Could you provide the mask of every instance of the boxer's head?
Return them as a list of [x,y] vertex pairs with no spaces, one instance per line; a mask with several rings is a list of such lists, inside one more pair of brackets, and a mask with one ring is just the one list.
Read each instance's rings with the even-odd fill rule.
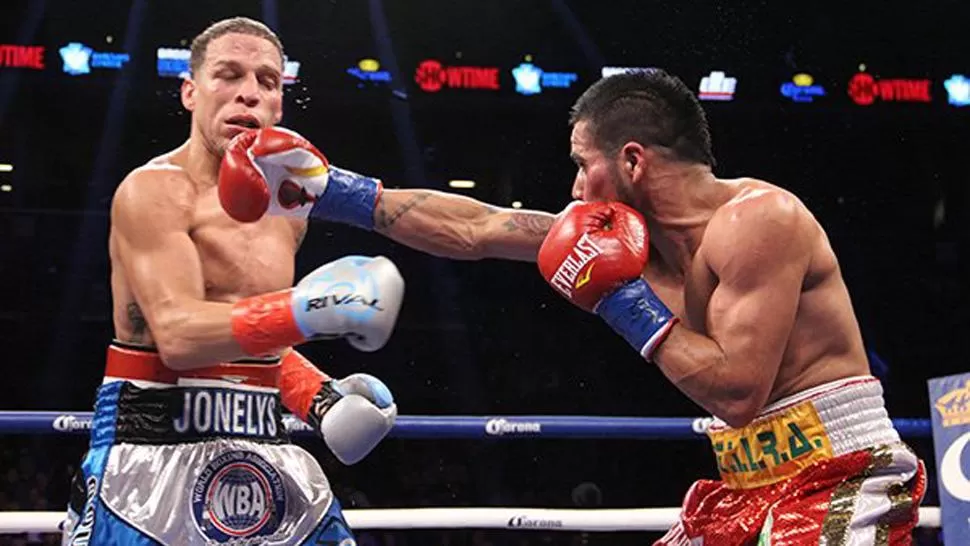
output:
[[263,24],[248,18],[237,17],[214,23],[195,38],[191,45],[191,76],[183,82],[181,92],[183,105],[192,113],[192,137],[200,139],[209,151],[221,157],[229,140],[248,127],[271,126],[279,122],[282,116],[282,76],[284,64],[283,46],[275,33]]
[[620,74],[601,79],[585,91],[572,108],[570,120],[572,126],[571,157],[579,165],[572,191],[574,198],[585,200],[619,200],[638,209],[643,205],[640,201],[645,185],[650,183],[650,167],[659,162],[677,162],[714,166],[710,135],[705,114],[693,93],[678,78],[660,70],[643,70]]

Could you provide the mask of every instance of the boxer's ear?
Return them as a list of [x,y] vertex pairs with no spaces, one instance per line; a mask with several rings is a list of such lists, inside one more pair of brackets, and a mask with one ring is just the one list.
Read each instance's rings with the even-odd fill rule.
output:
[[196,86],[193,80],[189,77],[184,77],[181,86],[181,100],[184,107],[190,112],[194,111],[195,105],[195,96]]
[[646,157],[646,150],[639,142],[631,141],[623,145],[620,151],[620,156],[618,159],[622,171],[626,173],[631,182],[637,182],[639,178],[645,175]]

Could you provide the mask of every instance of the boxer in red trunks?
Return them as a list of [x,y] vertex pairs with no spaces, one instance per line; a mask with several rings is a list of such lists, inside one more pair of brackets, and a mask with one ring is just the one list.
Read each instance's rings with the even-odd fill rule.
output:
[[[749,178],[730,180],[715,178],[707,118],[692,92],[677,78],[659,70],[615,75],[593,84],[576,103],[572,112],[571,156],[579,167],[571,193],[577,201],[556,217],[542,212],[499,209],[469,199],[426,190],[384,190],[378,180],[333,167],[319,176],[296,180],[234,167],[226,183],[249,188],[222,204],[232,216],[258,218],[266,211],[348,222],[434,254],[463,259],[490,257],[535,261],[553,289],[577,305],[602,317],[644,360],[657,366],[672,384],[715,417],[709,432],[721,480],[698,480],[686,496],[680,521],[656,544],[698,546],[840,544],[909,544],[925,487],[924,465],[899,437],[886,413],[880,382],[870,374],[861,334],[839,266],[824,230],[797,196],[768,182]],[[233,142],[239,157],[258,155],[253,136]],[[313,146],[292,133],[299,146]],[[294,182],[301,191],[283,187]]]

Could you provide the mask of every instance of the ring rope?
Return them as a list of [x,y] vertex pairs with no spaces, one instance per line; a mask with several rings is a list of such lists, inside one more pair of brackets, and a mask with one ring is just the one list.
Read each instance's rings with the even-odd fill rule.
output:
[[[678,519],[681,508],[591,509],[552,509],[501,507],[497,508],[418,508],[396,509],[350,509],[342,511],[348,523],[353,529],[506,529],[516,531],[577,531],[600,532],[639,531],[667,531]],[[59,512],[15,511],[0,513],[0,535],[29,532],[40,533],[58,533],[65,514]],[[918,527],[940,527],[940,511],[938,507],[920,507]]]
[[[625,531],[665,531],[678,520],[679,508],[595,509],[502,508],[426,508],[343,510],[350,527],[361,529],[434,529],[457,528],[608,532]],[[707,438],[705,433],[712,419],[708,417],[693,418],[520,415],[510,416],[415,416],[398,416],[390,436],[400,438],[485,438],[690,439]],[[91,412],[45,411],[0,411],[0,434],[89,434],[93,416]],[[32,532],[59,532],[65,514],[59,512],[14,511],[0,513],[0,534]],[[932,437],[931,422],[927,419],[894,419],[893,424],[902,436]],[[920,507],[918,525],[924,527],[940,527],[940,511],[938,507]],[[310,427],[291,415],[284,415],[283,420],[288,432],[297,435],[312,435]]]
[[[538,415],[474,416],[442,416],[407,415],[398,416],[390,437],[411,439],[446,438],[464,439],[471,438],[519,438],[528,437],[584,439],[696,439],[707,438],[705,433],[712,419],[708,417],[617,417]],[[0,411],[0,434],[36,434],[89,433],[93,414],[88,412],[48,411]],[[892,421],[900,436],[929,438],[933,435],[930,419],[901,418]],[[290,433],[299,436],[313,433],[310,427],[292,415],[283,416],[284,425]]]

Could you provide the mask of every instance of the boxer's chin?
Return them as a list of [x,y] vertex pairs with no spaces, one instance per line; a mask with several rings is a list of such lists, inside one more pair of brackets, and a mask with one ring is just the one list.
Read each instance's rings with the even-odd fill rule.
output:
[[215,134],[203,135],[203,139],[204,145],[208,152],[221,160],[224,156],[231,139],[221,134],[217,133]]

